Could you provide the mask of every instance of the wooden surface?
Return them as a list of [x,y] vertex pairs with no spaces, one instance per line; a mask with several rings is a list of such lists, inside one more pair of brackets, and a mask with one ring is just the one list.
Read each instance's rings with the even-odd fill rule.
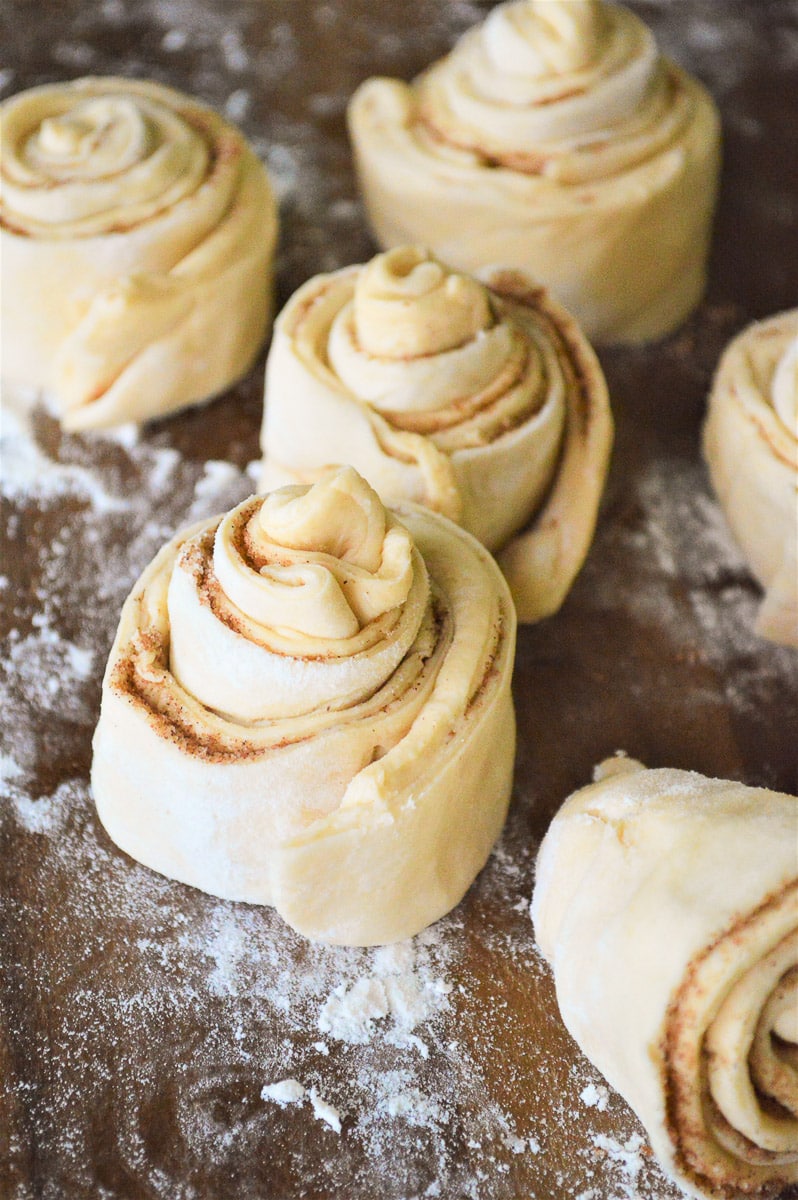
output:
[[[698,446],[707,387],[722,346],[744,323],[798,302],[798,6],[790,0],[647,0],[634,5],[674,57],[704,78],[719,101],[724,121],[725,163],[708,298],[686,327],[658,346],[602,354],[617,420],[616,453],[599,532],[588,563],[561,614],[520,634],[515,683],[520,738],[515,795],[506,833],[495,855],[458,910],[399,958],[309,946],[271,912],[215,900],[139,868],[111,845],[95,817],[86,783],[102,671],[124,593],[163,540],[189,518],[229,506],[252,488],[239,469],[256,456],[263,363],[227,397],[146,430],[136,445],[64,437],[44,412],[34,426],[42,455],[69,466],[58,484],[3,498],[4,773],[0,851],[0,1197],[291,1200],[298,1197],[589,1200],[676,1197],[636,1139],[640,1127],[617,1096],[606,1097],[559,1022],[550,975],[535,952],[527,909],[536,847],[555,808],[604,755],[620,747],[652,765],[672,765],[798,792],[795,732],[798,722],[798,654],[763,643],[750,632],[758,595],[710,497]],[[356,197],[342,113],[347,95],[370,73],[412,76],[490,6],[470,0],[320,3],[309,0],[106,0],[102,3],[5,0],[3,92],[93,72],[162,79],[234,114],[272,170],[281,196],[280,303],[311,274],[367,258],[373,250]],[[319,1024],[331,996],[361,979],[403,980],[420,1004],[418,1024],[397,1012],[376,1019],[358,1045]],[[283,1108],[260,1096],[262,1086],[294,1077],[340,1111],[338,1134],[306,1103]],[[203,467],[209,457],[237,467]]]

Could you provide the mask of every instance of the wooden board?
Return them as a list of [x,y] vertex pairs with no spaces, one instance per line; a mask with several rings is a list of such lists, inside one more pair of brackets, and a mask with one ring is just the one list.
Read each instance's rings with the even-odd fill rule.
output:
[[[187,520],[226,508],[253,488],[242,468],[257,455],[263,361],[228,397],[145,430],[136,443],[63,436],[47,413],[37,415],[30,488],[7,485],[3,502],[3,788],[0,839],[0,1195],[14,1199],[292,1200],[296,1198],[540,1200],[673,1199],[630,1112],[578,1053],[559,1021],[550,974],[535,951],[528,911],[536,847],[558,805],[604,755],[620,747],[651,765],[673,765],[797,792],[798,654],[760,642],[750,631],[758,597],[709,491],[698,444],[707,388],[721,348],[747,321],[795,304],[798,297],[798,13],[791,0],[642,0],[633,6],[653,26],[666,50],[710,84],[724,118],[725,166],[708,298],[684,329],[657,346],[602,354],[619,428],[611,478],[594,551],[561,614],[520,633],[515,683],[520,736],[515,794],[505,837],[459,909],[409,946],[389,951],[331,950],[304,943],[270,911],[224,903],[154,875],[117,852],[99,825],[86,787],[102,671],[124,594],[160,544]],[[41,82],[89,73],[152,77],[193,93],[234,115],[267,160],[281,195],[280,303],[311,274],[367,258],[373,252],[356,194],[343,118],[346,98],[371,73],[411,77],[489,8],[471,0],[405,0],[401,5],[352,0],[110,0],[6,1],[4,94]],[[311,1089],[300,1103],[282,1107],[260,1090],[288,1077]],[[345,997],[356,989],[371,1025],[347,1026]]]

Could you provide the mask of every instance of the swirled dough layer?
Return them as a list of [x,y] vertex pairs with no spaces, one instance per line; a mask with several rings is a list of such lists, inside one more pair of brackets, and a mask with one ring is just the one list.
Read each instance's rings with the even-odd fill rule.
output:
[[710,394],[708,413],[704,431],[704,450],[715,489],[731,529],[765,593],[757,618],[756,631],[771,640],[798,647],[798,308],[749,326],[730,344],[721,359]]
[[227,388],[249,368],[263,341],[271,313],[272,261],[277,230],[276,206],[265,170],[240,133],[207,107],[178,92],[154,83],[112,78],[90,78],[23,91],[0,105],[0,253],[3,275],[1,322],[2,373],[5,380],[49,391],[56,397],[64,427],[75,430],[146,420],[205,399]]
[[467,271],[498,265],[525,269],[551,289],[578,319],[590,338],[604,342],[639,342],[665,335],[685,318],[701,297],[719,166],[719,120],[713,101],[697,81],[659,55],[651,32],[629,9],[595,0],[517,0],[497,7],[411,85],[379,77],[362,84],[350,103],[349,124],[361,186],[373,230],[383,248],[417,240],[431,247],[445,262]]
[[414,500],[458,522],[493,551],[498,551],[521,620],[536,620],[558,609],[589,551],[613,437],[606,385],[598,361],[576,323],[547,293],[518,272],[493,272],[485,283],[448,269],[421,247],[404,246],[375,257],[370,263],[311,279],[291,299],[276,322],[266,373],[266,398],[262,434],[264,490],[286,483],[310,482],[331,465],[349,463],[365,476],[387,504]]
[[537,940],[552,967],[562,1019],[584,1052],[636,1111],[664,1168],[690,1194],[715,1200],[776,1197],[798,1180],[798,798],[677,770],[646,770],[632,760],[614,759],[597,770],[597,782],[570,797],[555,818],[540,849],[532,911]]
[[156,556],[127,599],[107,668],[94,746],[92,785],[99,814],[112,839],[134,858],[169,876],[225,898],[274,905],[289,924],[314,940],[371,945],[411,936],[455,906],[480,870],[503,824],[511,787],[515,734],[510,686],[515,640],[515,616],[506,583],[481,544],[447,520],[410,504],[390,513],[356,471],[346,467],[313,485],[281,489],[180,533]]

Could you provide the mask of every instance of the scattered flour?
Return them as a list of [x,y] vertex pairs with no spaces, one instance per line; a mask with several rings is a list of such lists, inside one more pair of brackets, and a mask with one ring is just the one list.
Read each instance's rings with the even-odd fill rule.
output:
[[225,64],[228,70],[238,73],[246,71],[250,64],[250,58],[245,46],[241,32],[236,27],[232,26],[222,34],[220,42]]
[[[530,1035],[519,1002],[506,999],[521,978],[531,1007],[551,983],[526,918],[534,858],[523,801],[469,899],[470,921],[455,912],[412,942],[376,951],[314,946],[290,932],[273,911],[219,901],[165,879],[118,853],[99,826],[87,784],[90,739],[98,710],[100,677],[122,601],[139,572],[177,527],[235,504],[256,486],[257,462],[243,472],[223,460],[199,464],[171,445],[169,428],[117,430],[92,439],[64,436],[45,408],[2,411],[2,492],[9,509],[6,535],[20,569],[0,597],[7,609],[0,676],[6,742],[0,752],[0,830],[12,854],[26,854],[24,897],[8,905],[5,965],[53,1002],[47,1040],[39,1039],[16,1007],[8,1009],[8,1034],[17,1052],[7,1086],[31,1118],[11,1118],[10,1151],[24,1163],[32,1121],[40,1160],[57,1170],[65,1195],[95,1194],[96,1119],[112,1106],[117,1130],[114,1168],[132,1192],[163,1200],[194,1200],[235,1180],[240,1195],[262,1195],[263,1163],[296,1153],[296,1139],[281,1143],[274,1109],[285,1107],[312,1131],[318,1121],[341,1135],[323,1161],[304,1165],[307,1194],[374,1194],[366,1164],[385,1163],[386,1200],[414,1197],[502,1200],[521,1194],[555,1194],[563,1200],[672,1199],[676,1194],[652,1166],[635,1122],[580,1059],[564,1069],[561,1050]],[[349,170],[349,149],[328,130],[346,101],[318,79],[294,110],[308,119],[257,108],[264,84],[295,70],[297,48],[290,22],[275,22],[267,45],[251,43],[246,5],[226,7],[204,0],[101,0],[108,24],[146,23],[161,78],[185,62],[186,86],[238,122],[260,122],[248,132],[272,175],[285,223],[277,272],[286,295],[313,273],[364,259],[371,250]],[[766,668],[752,626],[758,598],[696,464],[656,456],[630,485],[639,519],[600,530],[602,553],[585,570],[597,616],[620,609],[640,624],[668,630],[676,653],[699,653],[717,668],[730,705],[748,717],[772,673],[788,676],[787,654],[768,647]],[[721,36],[698,4],[687,23],[674,5],[646,3],[666,48],[729,99],[728,122],[754,141],[766,130],[732,95],[754,61],[748,19],[728,22]],[[485,12],[478,0],[432,7],[431,26],[381,38],[386,61],[409,46],[422,62],[432,41],[447,43]],[[52,38],[53,72],[78,74],[101,63],[90,38]],[[366,24],[379,18],[368,6],[346,35],[357,70],[369,71]],[[577,1127],[581,1148],[553,1170],[546,1148]],[[342,18],[333,3],[313,3],[308,21],[323,34]],[[116,67],[121,74],[148,74],[130,37]],[[151,1129],[163,1118],[183,1156],[177,1178],[173,1150]],[[39,555],[28,561],[24,517],[32,505]],[[63,953],[49,956],[39,933],[44,924]],[[0,90],[18,84],[15,68],[0,69]],[[533,1086],[548,1096],[540,1110],[526,1101]],[[795,55],[798,44],[785,38],[777,53]],[[794,218],[794,207],[781,200],[782,219]]]
[[203,464],[201,474],[195,484],[193,501],[187,517],[187,523],[224,510],[225,498],[229,495],[235,496],[235,500],[230,501],[231,505],[243,498],[241,494],[241,473],[235,465],[227,461],[209,460]]
[[281,1107],[301,1102],[306,1094],[306,1088],[295,1079],[288,1078],[263,1087],[260,1094],[262,1099],[273,1101]]
[[445,1008],[453,985],[430,973],[429,959],[424,959],[422,950],[416,950],[411,941],[377,949],[374,955],[374,973],[357,979],[353,985],[339,985],[324,1003],[318,1018],[318,1029],[335,1039],[352,1044],[364,1044],[372,1038],[377,1022],[387,1021],[388,1028],[384,1035],[387,1042],[398,1047],[414,1046],[426,1058],[427,1046],[411,1031]]
[[171,53],[183,50],[186,46],[188,42],[187,30],[175,27],[167,30],[162,39],[161,45],[164,50]]
[[55,499],[64,493],[77,495],[86,500],[97,513],[125,511],[125,503],[117,497],[112,496],[89,468],[64,458],[54,458],[46,453],[32,434],[31,425],[31,414],[40,398],[36,393],[20,388],[12,390],[4,384],[2,399],[2,415],[0,427],[0,463],[2,467],[2,493],[10,498],[26,498],[32,496],[42,499]]
[[310,1101],[314,1116],[325,1123],[335,1132],[341,1134],[341,1120],[339,1111],[321,1097],[314,1087],[307,1089],[295,1079],[289,1078],[263,1087],[260,1094],[262,1099],[270,1100],[282,1107],[299,1103],[307,1096]]
[[124,23],[126,12],[124,0],[102,0],[101,6],[101,10],[104,20],[110,24],[117,24]]
[[237,89],[229,95],[224,105],[224,111],[225,115],[232,123],[240,123],[246,115],[250,104],[250,94],[244,89]]
[[20,778],[24,776],[25,772],[10,754],[4,753],[0,753],[0,782],[7,783]]
[[7,799],[17,824],[25,833],[53,837],[62,833],[66,825],[71,807],[83,793],[83,786],[79,781],[68,780],[58,786],[53,795],[34,798],[27,794],[23,787],[13,785],[5,789]]
[[320,1097],[315,1088],[309,1088],[308,1095],[312,1105],[314,1116],[318,1119],[323,1121],[335,1132],[340,1134],[341,1130],[341,1121],[339,1111],[333,1106]]
[[603,1112],[607,1109],[609,1101],[609,1091],[607,1086],[590,1083],[584,1088],[580,1094],[581,1101],[588,1107],[595,1107],[599,1112]]
[[610,1160],[621,1169],[623,1195],[630,1200],[637,1200],[636,1185],[644,1166],[642,1151],[645,1145],[644,1139],[635,1133],[622,1144],[617,1140],[602,1134],[595,1134],[591,1140],[597,1149],[608,1156]]
[[[628,625],[637,629],[639,638],[648,627],[655,639],[670,639],[674,664],[694,662],[706,666],[707,692],[703,697],[694,686],[694,702],[726,705],[752,723],[761,721],[761,697],[771,693],[777,679],[786,699],[794,698],[798,684],[798,663],[793,649],[766,642],[753,631],[762,595],[730,534],[719,505],[709,492],[704,467],[699,461],[662,457],[652,459],[627,486],[629,511],[635,514],[631,521],[606,522],[599,529],[595,547],[582,575],[589,591],[589,601],[598,613],[622,613]],[[768,783],[765,777],[750,782]]]

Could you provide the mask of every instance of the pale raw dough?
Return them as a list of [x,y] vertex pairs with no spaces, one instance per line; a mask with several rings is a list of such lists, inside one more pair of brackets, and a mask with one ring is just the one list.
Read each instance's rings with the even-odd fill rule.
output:
[[0,195],[0,257],[2,261],[1,349],[3,381],[46,390],[54,395],[65,429],[78,430],[146,420],[205,399],[227,388],[249,368],[263,341],[272,307],[272,262],[277,230],[276,205],[265,170],[241,134],[210,109],[174,90],[153,83],[111,78],[89,78],[27,90],[1,104],[2,180]]
[[710,394],[708,415],[704,432],[704,450],[715,489],[731,529],[765,593],[755,626],[758,632],[771,640],[798,647],[798,308],[749,326],[729,346],[722,357]]
[[552,966],[562,1018],[581,1048],[637,1113],[665,1170],[690,1194],[722,1200],[774,1197],[798,1178],[798,798],[677,770],[647,770],[631,760],[616,757],[598,768],[597,782],[570,797],[555,818],[539,852],[532,912],[538,944]]
[[283,488],[179,534],[156,556],[127,599],[104,679],[101,713],[94,741],[92,784],[99,815],[113,840],[130,855],[164,874],[225,898],[274,905],[289,924],[313,939],[349,944],[385,943],[411,936],[455,906],[485,861],[507,814],[516,734],[510,686],[515,642],[515,616],[506,583],[481,544],[447,520],[412,505],[388,513],[373,490],[349,467],[309,487]]
[[720,123],[715,106],[704,87],[658,53],[651,31],[628,9],[594,0],[522,0],[496,8],[411,85],[384,77],[369,80],[353,95],[348,120],[362,190],[375,235],[383,248],[421,240],[454,267],[470,271],[493,264],[525,269],[547,286],[574,313],[590,338],[604,342],[638,342],[662,336],[677,326],[698,302],[705,286],[705,267],[719,172]]
[[353,464],[389,504],[412,499],[457,521],[500,557],[521,621],[537,620],[559,608],[589,549],[613,438],[606,384],[598,360],[573,319],[541,289],[519,272],[492,272],[484,283],[446,268],[423,248],[406,246],[375,257],[370,263],[311,279],[293,296],[277,320],[267,366],[262,445],[264,453],[262,488],[313,480],[331,464]]

